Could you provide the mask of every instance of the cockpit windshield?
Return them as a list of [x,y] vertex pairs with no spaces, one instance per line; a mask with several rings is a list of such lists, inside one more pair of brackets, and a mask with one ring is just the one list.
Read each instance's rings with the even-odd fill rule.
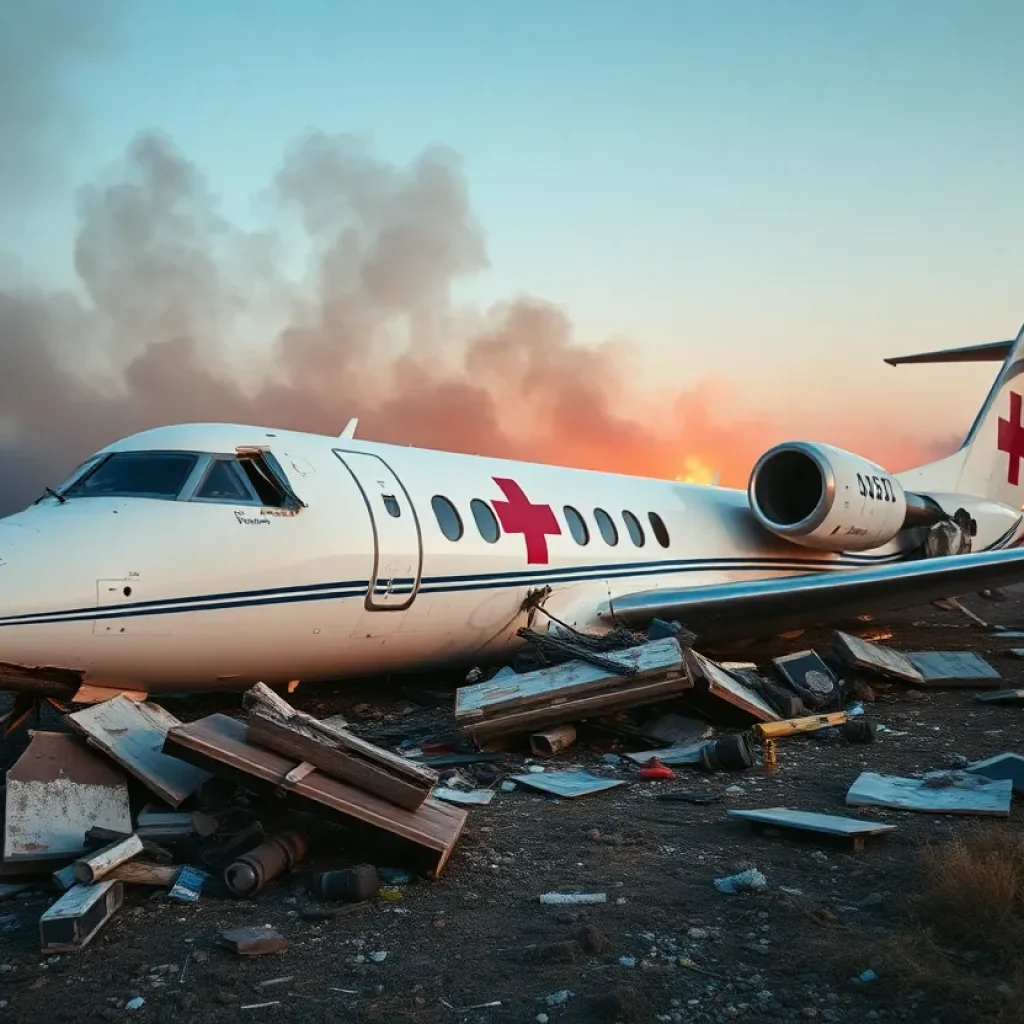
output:
[[69,499],[96,497],[118,497],[237,504],[296,511],[305,505],[294,493],[280,465],[270,451],[256,448],[240,448],[233,454],[151,450],[102,454],[86,461],[59,489],[47,488],[47,495],[62,503]]
[[177,498],[197,463],[198,455],[184,452],[141,451],[112,453],[73,483],[63,494],[65,498],[82,497],[134,497],[173,500]]

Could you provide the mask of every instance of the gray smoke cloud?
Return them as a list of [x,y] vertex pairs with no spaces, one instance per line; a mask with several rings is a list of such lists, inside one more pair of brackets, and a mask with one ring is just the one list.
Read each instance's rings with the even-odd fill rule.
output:
[[[203,174],[166,137],[148,131],[131,141],[119,162],[78,191],[79,224],[73,252],[80,295],[0,284],[0,515],[22,508],[102,445],[141,429],[175,422],[223,421],[337,434],[350,416],[360,416],[360,435],[377,440],[671,478],[707,466],[721,470],[723,483],[742,483],[757,455],[787,432],[761,415],[739,413],[705,382],[656,402],[631,390],[629,364],[641,357],[627,345],[580,345],[566,314],[551,303],[522,297],[484,311],[462,308],[452,298],[454,286],[489,266],[483,230],[473,214],[461,159],[447,147],[430,146],[404,167],[381,160],[356,136],[310,133],[289,146],[262,200],[267,222],[256,232],[226,220]],[[6,200],[29,197],[71,116],[61,77],[69,63],[92,57],[106,38],[97,5],[48,3],[0,6],[0,150],[0,186]],[[906,464],[925,452],[903,452]]]

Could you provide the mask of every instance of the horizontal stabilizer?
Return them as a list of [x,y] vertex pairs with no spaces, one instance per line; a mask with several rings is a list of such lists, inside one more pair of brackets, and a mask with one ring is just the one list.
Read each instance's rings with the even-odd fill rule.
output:
[[1004,361],[1015,342],[1011,340],[1007,340],[913,354],[884,359],[887,364],[894,366],[906,364]]
[[599,618],[629,625],[647,624],[652,618],[679,619],[705,642],[747,638],[827,623],[838,618],[898,609],[986,588],[1024,582],[1024,550],[1012,549],[917,560],[858,570],[835,571],[679,589],[664,589],[627,593],[612,599],[599,608]]

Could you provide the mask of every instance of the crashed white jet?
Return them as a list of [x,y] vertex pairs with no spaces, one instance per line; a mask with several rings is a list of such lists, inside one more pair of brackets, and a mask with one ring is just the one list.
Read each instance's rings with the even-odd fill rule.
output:
[[[1021,391],[1013,387],[1024,369],[1024,327],[1015,341],[901,360],[1004,358],[1003,367],[962,448],[949,458],[896,475],[854,454],[811,442],[784,443],[763,454],[752,471],[747,492],[357,441],[353,422],[336,438],[241,425],[180,425],[145,431],[104,448],[28,509],[0,521],[0,688],[64,698],[86,689],[150,693],[233,689],[372,674],[497,656],[518,643],[517,629],[535,618],[537,607],[581,629],[600,630],[620,622],[639,627],[654,617],[679,618],[704,641],[759,635],[1024,580],[1021,513],[1024,440]],[[925,538],[955,518],[970,538],[972,552],[933,558]]]

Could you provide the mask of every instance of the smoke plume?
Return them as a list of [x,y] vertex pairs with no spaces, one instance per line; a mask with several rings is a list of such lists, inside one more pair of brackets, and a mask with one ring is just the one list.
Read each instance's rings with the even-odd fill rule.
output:
[[[290,148],[272,184],[273,226],[255,235],[225,221],[200,172],[159,135],[145,134],[134,140],[109,178],[81,189],[74,263],[85,296],[0,289],[0,472],[3,512],[22,506],[100,446],[136,430],[177,421],[231,421],[336,434],[349,416],[360,416],[362,437],[643,475],[701,479],[713,468],[724,482],[740,484],[758,454],[784,432],[764,416],[717,418],[724,386],[708,380],[678,394],[641,395],[629,390],[629,363],[642,357],[625,346],[578,344],[566,313],[539,299],[516,299],[479,313],[459,309],[451,300],[452,285],[488,265],[483,233],[473,216],[459,159],[445,148],[429,148],[406,168],[377,160],[357,138],[311,134]],[[305,273],[285,274],[283,248],[297,241],[308,265]]]
[[[202,174],[165,137],[146,133],[133,140],[118,164],[79,191],[74,265],[80,287],[75,294],[0,285],[0,515],[22,508],[92,452],[119,437],[147,427],[182,421],[228,421],[337,434],[350,416],[358,416],[364,438],[636,474],[709,481],[714,470],[725,484],[742,484],[757,455],[788,432],[770,417],[739,412],[722,400],[724,384],[704,379],[682,393],[640,394],[628,384],[641,353],[624,344],[581,345],[564,310],[541,300],[521,297],[486,310],[463,309],[452,300],[453,287],[489,266],[483,230],[472,213],[460,158],[443,147],[429,147],[406,167],[382,161],[357,137],[316,133],[297,140],[285,154],[266,196],[266,225],[256,233],[227,221]],[[28,198],[70,117],[59,86],[63,63],[91,55],[101,34],[79,5],[50,2],[0,16],[0,198]],[[907,463],[936,454],[910,443],[895,453],[887,437],[849,439],[866,456]]]

